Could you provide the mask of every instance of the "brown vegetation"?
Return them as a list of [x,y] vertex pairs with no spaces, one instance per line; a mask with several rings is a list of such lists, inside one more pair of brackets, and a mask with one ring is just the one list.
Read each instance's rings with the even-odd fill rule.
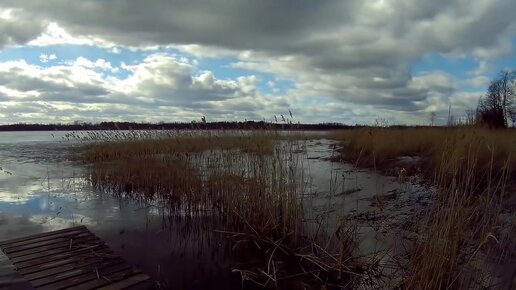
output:
[[420,157],[417,166],[427,178],[435,179],[438,173],[447,172],[451,169],[444,168],[443,160],[447,161],[452,157],[465,162],[474,151],[476,160],[474,180],[486,182],[490,179],[501,175],[506,164],[509,176],[516,177],[516,130],[512,129],[491,130],[472,127],[459,127],[455,128],[366,128],[359,129],[336,131],[332,133],[331,138],[341,141],[342,148],[337,158],[346,161],[365,167],[378,167],[383,170],[393,173],[390,169],[396,164],[400,157]]
[[[514,189],[516,141],[516,131],[507,129],[498,131],[466,127],[464,128],[418,128],[396,129],[374,128],[334,132],[332,137],[341,140],[342,148],[339,159],[350,161],[362,166],[374,167],[392,173],[391,167],[397,165],[399,157],[410,156],[422,157],[415,162],[426,180],[437,189],[436,193],[430,206],[419,210],[412,218],[412,229],[416,236],[407,264],[407,270],[402,287],[409,289],[459,289],[507,287],[511,282],[506,280],[507,285],[500,285],[493,266],[503,262],[514,264],[514,252],[516,240],[514,236]],[[502,218],[509,215],[509,220]]]
[[306,181],[303,168],[303,160],[300,155],[303,150],[303,140],[312,136],[301,134],[280,134],[276,132],[199,132],[193,133],[166,131],[149,131],[145,132],[90,132],[84,135],[70,136],[84,141],[84,148],[78,158],[90,166],[90,181],[98,190],[119,194],[128,195],[173,209],[173,213],[193,217],[202,213],[224,221],[225,227],[216,230],[227,235],[233,243],[235,251],[243,251],[249,260],[258,259],[262,263],[246,269],[233,269],[244,278],[265,286],[275,288],[290,282],[289,276],[313,285],[322,285],[335,281],[349,281],[358,275],[355,260],[350,258],[354,241],[352,232],[344,228],[337,233],[326,233],[322,230],[314,233],[305,230],[303,226],[302,200],[306,190]]
[[[304,224],[303,199],[308,193],[302,153],[305,139],[312,137],[300,134],[286,135],[266,131],[217,133],[213,132],[181,133],[171,131],[121,132],[94,132],[71,138],[79,138],[85,143],[79,159],[90,166],[90,179],[93,185],[103,191],[132,196],[172,209],[175,213],[192,217],[209,212],[212,217],[224,220],[225,227],[217,230],[230,238],[234,251],[246,253],[246,259],[256,259],[246,267],[233,268],[242,278],[270,288],[290,287],[292,278],[303,287],[349,288],[358,287],[383,288],[382,279],[395,281],[395,287],[409,289],[454,289],[490,287],[497,282],[492,265],[514,259],[514,212],[509,187],[515,174],[516,132],[508,129],[497,131],[465,127],[461,128],[407,128],[403,129],[367,128],[333,132],[331,137],[341,141],[342,148],[336,159],[383,170],[402,164],[397,161],[402,156],[418,156],[415,166],[437,190],[429,207],[418,207],[407,227],[410,242],[401,254],[391,257],[397,264],[396,277],[386,278],[380,255],[357,257],[355,252],[358,242],[357,227],[345,216],[335,232],[327,232],[320,223],[313,231]],[[500,219],[501,214],[508,214],[512,220],[508,222]]]

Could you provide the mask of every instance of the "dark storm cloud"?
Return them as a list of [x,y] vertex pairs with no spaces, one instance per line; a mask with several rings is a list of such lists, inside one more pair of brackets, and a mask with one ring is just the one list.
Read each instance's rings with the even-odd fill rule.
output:
[[[513,12],[516,8],[515,2],[510,0],[489,1],[475,0],[467,2],[461,1],[428,1],[424,0],[408,1],[383,1],[389,6],[381,6],[382,1],[358,1],[265,0],[257,1],[227,0],[212,1],[198,0],[160,0],[150,1],[128,0],[85,0],[81,1],[55,0],[40,1],[24,0],[5,0],[1,6],[20,8],[24,15],[30,15],[34,21],[56,21],[75,34],[99,36],[123,44],[135,45],[144,44],[203,44],[239,50],[251,50],[266,51],[273,54],[299,54],[309,56],[315,65],[328,69],[383,63],[388,65],[396,61],[399,52],[407,53],[414,57],[420,56],[422,51],[435,49],[445,52],[458,48],[468,49],[472,46],[489,46],[495,43],[500,34],[514,24]],[[398,47],[385,44],[386,37],[398,41]],[[18,37],[21,41],[27,37]]]
[[[23,92],[29,92],[34,91],[43,95],[45,100],[65,100],[69,98],[89,96],[93,97],[97,96],[106,95],[108,91],[97,84],[74,83],[73,85],[68,85],[62,82],[56,82],[51,80],[34,77],[20,75],[15,73],[11,70],[6,73],[0,74],[0,86],[5,86],[11,89]],[[82,99],[78,101],[86,101]]]
[[11,9],[7,10],[0,2],[0,50],[5,46],[15,44],[23,44],[39,36],[44,30],[47,23],[39,17],[35,18],[30,17],[30,14],[16,9]]
[[0,102],[8,101],[12,100],[11,99],[7,94],[0,92]]
[[71,1],[63,0],[35,1],[3,1],[3,6],[21,8],[36,19],[46,19],[58,22],[75,33],[99,35],[122,43],[136,45],[143,41],[162,44],[177,43],[193,43],[217,45],[239,49],[245,49],[265,47],[276,48],[278,45],[288,47],[292,45],[292,40],[302,39],[304,35],[333,27],[335,18],[350,17],[355,1],[348,1],[346,5],[339,1],[321,1],[299,0],[279,1],[273,0],[251,1],[229,0],[214,1],[196,0],[178,0],[174,1],[162,0],[151,1],[125,0],[104,1],[100,0]]

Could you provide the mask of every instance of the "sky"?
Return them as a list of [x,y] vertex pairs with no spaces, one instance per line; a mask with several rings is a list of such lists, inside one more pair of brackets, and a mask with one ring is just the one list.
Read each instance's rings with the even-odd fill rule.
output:
[[0,0],[0,124],[24,122],[53,123],[119,121],[154,122],[188,122],[206,117],[207,121],[275,120],[275,116],[293,114],[294,121],[305,123],[338,122],[349,124],[374,124],[380,120],[392,124],[427,125],[435,112],[436,124],[447,122],[449,106],[456,117],[464,116],[466,110],[474,109],[492,79],[501,70],[516,69],[516,1],[512,0],[258,0],[109,0],[44,0]]

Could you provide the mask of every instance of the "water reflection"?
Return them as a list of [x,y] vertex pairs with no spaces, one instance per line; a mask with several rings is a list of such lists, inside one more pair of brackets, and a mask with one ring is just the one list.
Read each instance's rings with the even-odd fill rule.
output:
[[130,262],[160,281],[164,288],[187,289],[218,289],[240,288],[240,280],[231,274],[227,252],[229,250],[222,242],[225,238],[211,230],[217,226],[210,224],[210,220],[186,220],[170,219],[164,210],[137,201],[95,192],[82,177],[83,169],[68,161],[67,158],[74,145],[62,140],[66,132],[21,132],[12,133],[0,132],[0,239],[6,239],[79,225],[85,225],[110,245],[112,249]]

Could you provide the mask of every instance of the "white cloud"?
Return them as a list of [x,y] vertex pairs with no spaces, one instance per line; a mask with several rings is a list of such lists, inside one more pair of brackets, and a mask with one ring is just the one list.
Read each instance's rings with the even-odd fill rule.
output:
[[82,57],[74,61],[48,67],[43,67],[27,63],[23,60],[0,63],[0,109],[8,122],[13,122],[27,120],[48,122],[48,120],[65,122],[77,119],[95,121],[114,119],[146,121],[182,121],[196,119],[203,115],[210,116],[211,120],[238,119],[260,119],[269,115],[269,111],[286,111],[288,106],[282,98],[260,94],[256,88],[257,76],[243,76],[233,80],[220,80],[210,70],[194,74],[194,69],[188,61],[165,54],[157,53],[148,56],[139,63],[123,66],[130,74],[124,78],[118,78],[101,73],[96,70],[103,67],[109,70],[120,69],[102,60],[93,61]]
[[437,72],[432,72],[419,76],[414,77],[409,84],[407,88],[411,88],[421,90],[428,90],[446,92],[450,92],[456,89],[457,87],[453,78],[450,74],[440,71],[435,71]]
[[78,57],[75,61],[71,62],[72,67],[73,66],[79,66],[90,69],[99,69],[112,72],[117,72],[119,69],[112,66],[110,62],[100,58],[93,62],[83,57]]
[[85,45],[96,46],[107,48],[111,48],[115,47],[115,44],[98,37],[90,36],[92,35],[82,36],[74,36],[69,33],[62,27],[56,22],[51,22],[46,25],[45,29],[42,29],[41,34],[34,39],[31,40],[26,44],[36,46],[45,46],[63,44]]
[[41,53],[39,58],[41,63],[46,63],[50,61],[58,59],[57,58],[56,54],[45,54]]
[[483,76],[473,76],[473,77],[467,80],[467,84],[477,88],[484,88],[488,86],[491,80],[489,77]]
[[192,44],[185,45],[168,45],[169,48],[174,48],[198,58],[215,58],[233,56],[238,55],[238,51],[218,47],[202,45]]

